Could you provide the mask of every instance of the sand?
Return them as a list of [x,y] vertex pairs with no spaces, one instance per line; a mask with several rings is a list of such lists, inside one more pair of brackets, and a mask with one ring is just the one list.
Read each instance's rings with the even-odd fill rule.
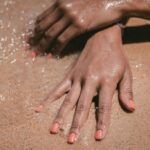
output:
[[[117,92],[113,99],[112,118],[110,129],[106,138],[100,142],[96,142],[94,139],[95,125],[95,118],[94,107],[93,103],[92,106],[89,118],[81,132],[78,142],[74,145],[70,145],[66,144],[67,135],[71,122],[73,111],[68,115],[65,123],[58,135],[49,135],[49,128],[63,99],[63,98],[52,104],[48,104],[44,112],[40,114],[35,114],[34,109],[50,90],[58,84],[70,68],[73,61],[78,57],[78,53],[66,56],[62,59],[58,60],[41,57],[34,59],[30,57],[31,52],[24,50],[25,43],[23,39],[26,30],[33,27],[35,17],[43,11],[46,7],[50,5],[50,0],[25,0],[27,1],[19,0],[0,0],[0,150],[71,150],[69,149],[78,150],[146,150],[150,150],[150,91],[149,93],[150,85],[150,42],[150,34],[148,34],[150,31],[148,26],[144,29],[137,30],[137,32],[131,32],[131,34],[125,33],[129,39],[136,39],[131,42],[128,41],[124,46],[126,54],[129,58],[133,74],[134,82],[133,86],[134,88],[134,95],[136,103],[136,111],[132,114],[124,112],[118,103]],[[137,19],[133,19],[129,22],[129,26],[150,24],[150,22],[146,20]]]

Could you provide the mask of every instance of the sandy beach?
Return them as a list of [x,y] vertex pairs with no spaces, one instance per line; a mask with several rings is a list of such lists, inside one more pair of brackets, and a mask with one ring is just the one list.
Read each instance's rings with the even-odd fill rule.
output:
[[[50,0],[25,0],[0,0],[0,150],[82,150],[150,150],[150,70],[150,21],[134,18],[130,20],[128,24],[129,28],[125,32],[125,39],[124,50],[129,59],[133,74],[133,82],[134,96],[136,104],[136,111],[133,113],[127,113],[120,107],[117,95],[117,90],[113,99],[113,103],[111,125],[107,137],[102,141],[96,142],[94,138],[95,128],[95,115],[94,104],[92,104],[89,118],[81,132],[81,134],[77,143],[73,145],[69,145],[66,143],[68,131],[70,127],[73,114],[73,110],[66,118],[66,121],[58,135],[50,135],[49,130],[50,126],[64,97],[61,99],[51,104],[49,103],[43,113],[39,114],[35,113],[35,108],[48,92],[56,86],[60,82],[80,53],[79,52],[62,58],[58,60],[44,57],[31,58],[31,51],[24,51],[25,44],[24,37],[26,30],[33,27],[34,21],[37,15],[47,8],[51,4]],[[133,26],[137,26],[134,29]]]

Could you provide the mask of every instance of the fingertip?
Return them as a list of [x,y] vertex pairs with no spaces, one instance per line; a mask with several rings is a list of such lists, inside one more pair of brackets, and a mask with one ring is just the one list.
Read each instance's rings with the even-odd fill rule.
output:
[[70,144],[74,144],[76,142],[77,138],[76,134],[74,133],[70,133],[68,137],[67,143]]
[[95,134],[95,139],[98,141],[102,140],[103,136],[103,134],[102,130],[97,130]]
[[130,100],[129,103],[130,109],[132,112],[135,111],[136,105],[135,107],[135,102],[132,100]]
[[37,51],[33,51],[31,54],[31,57],[34,58],[38,56],[38,52]]
[[38,106],[35,110],[35,112],[39,113],[43,111],[44,107],[45,106],[42,105]]
[[53,58],[52,52],[51,54],[50,52],[47,56],[48,60],[49,59]]
[[54,123],[51,128],[50,131],[51,134],[57,134],[58,132],[60,127],[59,123]]
[[131,98],[129,101],[129,99],[125,97],[121,97],[123,98],[120,98],[120,102],[122,103],[120,103],[123,109],[128,112],[134,112],[136,108],[135,103]]

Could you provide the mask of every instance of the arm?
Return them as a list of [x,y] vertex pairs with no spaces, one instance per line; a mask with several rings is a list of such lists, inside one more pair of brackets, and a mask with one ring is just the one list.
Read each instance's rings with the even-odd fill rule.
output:
[[51,52],[57,55],[61,53],[61,52],[70,41],[72,39],[83,33],[90,31],[94,29],[100,29],[116,23],[126,17],[135,17],[150,18],[150,0],[73,0],[59,0],[56,5],[51,6],[48,10],[38,17],[35,27],[33,36],[29,39],[28,43],[33,46],[36,46],[40,52]]
[[127,0],[127,7],[125,9],[125,15],[131,17],[136,17],[150,19],[150,0],[133,0],[129,1]]

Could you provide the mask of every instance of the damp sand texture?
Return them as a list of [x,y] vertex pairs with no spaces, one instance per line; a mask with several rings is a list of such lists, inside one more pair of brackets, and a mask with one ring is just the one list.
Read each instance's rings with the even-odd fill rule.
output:
[[[43,113],[37,115],[34,111],[35,108],[47,93],[59,83],[69,69],[73,61],[77,58],[78,54],[66,56],[62,59],[58,60],[41,57],[34,59],[30,57],[30,52],[24,50],[25,42],[23,39],[26,30],[33,27],[35,17],[43,11],[51,4],[51,0],[25,0],[27,1],[19,0],[1,0],[0,3],[0,77],[0,150],[71,150],[69,149],[78,150],[97,150],[101,149],[108,150],[150,150],[150,117],[150,91],[149,93],[150,85],[150,43],[147,41],[130,43],[124,45],[125,53],[129,58],[133,74],[133,81],[134,93],[136,104],[136,111],[132,114],[128,114],[122,110],[118,103],[117,94],[113,97],[113,103],[111,124],[109,132],[106,138],[102,142],[97,142],[94,140],[95,126],[95,119],[94,106],[92,105],[89,117],[83,129],[82,129],[80,137],[78,141],[75,145],[70,145],[66,144],[67,136],[73,115],[73,111],[68,115],[66,121],[58,135],[49,135],[49,129],[51,124],[64,97],[58,101],[48,105]],[[129,23],[130,26],[142,24],[141,25],[149,24],[149,20],[132,19]]]

